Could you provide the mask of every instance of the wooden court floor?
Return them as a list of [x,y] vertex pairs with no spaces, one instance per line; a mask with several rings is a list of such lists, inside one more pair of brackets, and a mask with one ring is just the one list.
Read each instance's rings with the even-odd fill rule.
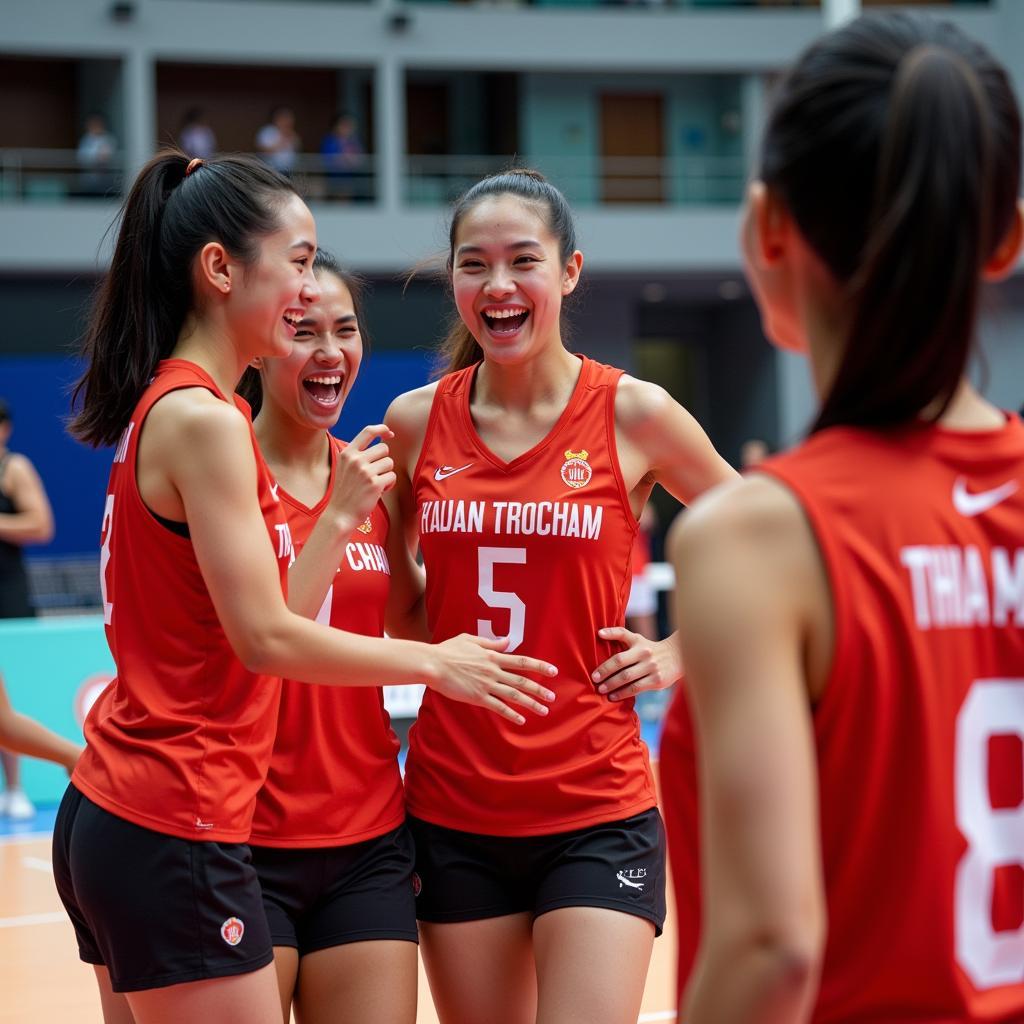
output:
[[[79,961],[72,928],[63,911],[52,880],[49,836],[0,837],[0,1024],[103,1024],[92,969]],[[669,885],[669,912],[664,935],[656,941],[639,1022],[675,1022],[674,998],[675,914]],[[422,967],[420,971],[418,1024],[436,1024],[437,1020]]]

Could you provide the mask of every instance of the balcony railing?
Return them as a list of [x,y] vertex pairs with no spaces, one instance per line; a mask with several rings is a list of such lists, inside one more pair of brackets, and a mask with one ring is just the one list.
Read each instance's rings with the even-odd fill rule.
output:
[[742,158],[691,156],[651,157],[549,156],[514,160],[507,156],[445,156],[407,156],[406,201],[415,205],[434,205],[451,201],[481,178],[519,163],[537,168],[562,190],[574,205],[599,205],[642,204],[647,205],[736,204],[742,197],[748,171]]
[[[563,190],[572,203],[583,206],[650,205],[662,206],[736,204],[742,196],[747,170],[740,157],[603,157],[592,155],[563,155],[517,159],[504,155],[410,155],[405,158],[403,202],[416,206],[437,206],[451,201],[483,177],[522,162],[538,169]],[[31,149],[0,149],[0,202],[60,202],[76,199],[121,200],[124,171],[119,160],[100,168],[82,166],[73,150]],[[317,202],[363,204],[377,201],[377,158],[364,156],[343,170],[333,167],[319,154],[297,155],[291,175],[301,194]]]

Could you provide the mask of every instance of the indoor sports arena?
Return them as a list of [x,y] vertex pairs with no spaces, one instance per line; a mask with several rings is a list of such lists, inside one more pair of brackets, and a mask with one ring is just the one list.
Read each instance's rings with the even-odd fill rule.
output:
[[1019,104],[1024,100],[1024,0],[3,0],[0,28],[0,1024],[156,1024],[234,1020],[266,1024],[703,1024],[993,1024],[1024,1020],[1024,224]]

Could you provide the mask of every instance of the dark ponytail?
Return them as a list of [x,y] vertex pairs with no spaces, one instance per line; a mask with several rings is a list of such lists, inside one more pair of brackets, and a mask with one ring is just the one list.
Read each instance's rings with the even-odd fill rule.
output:
[[847,292],[852,319],[840,366],[813,429],[842,424],[885,428],[908,423],[931,406],[937,418],[949,403],[965,371],[973,337],[982,267],[1011,227],[1020,175],[1021,121],[1007,74],[986,51],[951,25],[913,14],[868,14],[813,44],[783,81],[766,129],[760,177],[783,199],[807,240]]
[[[369,345],[369,338],[364,325],[363,308],[368,285],[365,278],[360,275],[342,267],[331,253],[323,249],[317,249],[313,263],[313,271],[319,280],[323,274],[331,274],[346,287],[350,294],[362,342],[364,354]],[[249,404],[254,419],[259,413],[262,406],[263,396],[262,382],[259,369],[248,365],[236,388],[236,393]]]
[[[571,209],[563,194],[540,173],[531,169],[514,168],[482,179],[461,196],[454,204],[449,231],[449,251],[447,268],[450,279],[454,263],[455,244],[458,228],[464,216],[483,200],[510,194],[537,207],[553,237],[558,241],[561,263],[566,264],[577,247],[574,220]],[[483,358],[481,347],[456,312],[451,320],[447,335],[440,348],[441,373],[447,373],[469,367]]]
[[112,262],[98,292],[81,351],[88,366],[75,385],[72,405],[79,408],[69,427],[74,437],[94,446],[115,444],[160,360],[170,356],[188,315],[195,307],[191,270],[195,256],[207,242],[218,241],[236,258],[250,264],[258,258],[260,237],[276,231],[279,204],[296,190],[288,180],[258,160],[246,157],[225,157],[190,165],[190,158],[176,149],[158,153],[140,172],[123,206]]

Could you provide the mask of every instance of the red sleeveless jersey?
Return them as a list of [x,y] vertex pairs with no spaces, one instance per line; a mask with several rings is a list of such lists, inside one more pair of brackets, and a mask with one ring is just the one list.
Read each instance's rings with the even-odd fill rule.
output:
[[626,817],[655,806],[653,783],[632,700],[616,703],[597,693],[590,673],[620,648],[597,637],[598,628],[622,623],[631,580],[630,557],[636,526],[618,464],[614,428],[615,391],[621,372],[584,358],[576,387],[558,422],[538,445],[506,464],[481,441],[471,418],[469,401],[475,366],[447,376],[438,384],[414,481],[417,520],[427,577],[426,606],[432,637],[438,642],[463,632],[510,639],[508,650],[552,662],[561,670],[558,679],[542,681],[558,694],[545,718],[526,711],[524,726],[510,724],[490,711],[447,700],[428,689],[411,735],[405,788],[409,810],[418,817],[456,830],[511,836],[557,833]]
[[[189,539],[160,524],[139,495],[136,472],[137,446],[147,413],[168,392],[185,388],[205,388],[227,401],[212,379],[196,365],[183,360],[161,361],[115,451],[101,529],[101,576],[106,634],[118,673],[92,707],[84,727],[87,745],[71,780],[83,794],[113,814],[149,829],[189,839],[240,842],[248,838],[256,795],[265,777],[277,723],[281,680],[249,672],[238,659],[223,632]],[[258,498],[285,587],[287,567],[292,557],[290,534],[269,472],[252,437],[258,473]],[[235,402],[248,416],[248,405],[236,397]]]
[[[258,798],[251,839],[254,845],[282,847],[313,847],[346,845],[378,836],[397,827],[405,819],[402,783],[397,757],[400,743],[391,728],[380,687],[334,687],[284,680],[277,734],[268,776]],[[382,503],[377,505],[367,520],[353,531],[333,583],[317,616],[317,621],[346,631],[379,637],[384,635],[384,618],[390,580],[390,569],[386,553],[389,519]],[[278,492],[286,512],[297,554],[310,535],[333,490],[337,454],[345,444],[331,437],[331,479],[325,497],[311,509],[282,489]]]
[[[758,467],[794,492],[815,532],[835,602],[834,666],[813,716],[820,783],[821,835],[829,927],[815,1023],[898,1020],[930,1024],[1024,1021],[1024,425],[1013,416],[1003,429],[969,434],[931,426],[887,435],[841,427],[823,431],[793,451]],[[675,701],[663,741],[662,768],[670,819],[670,849],[682,907],[696,907],[696,857],[692,779],[692,749],[684,699]],[[685,982],[693,960],[698,913],[682,914],[680,978]]]

